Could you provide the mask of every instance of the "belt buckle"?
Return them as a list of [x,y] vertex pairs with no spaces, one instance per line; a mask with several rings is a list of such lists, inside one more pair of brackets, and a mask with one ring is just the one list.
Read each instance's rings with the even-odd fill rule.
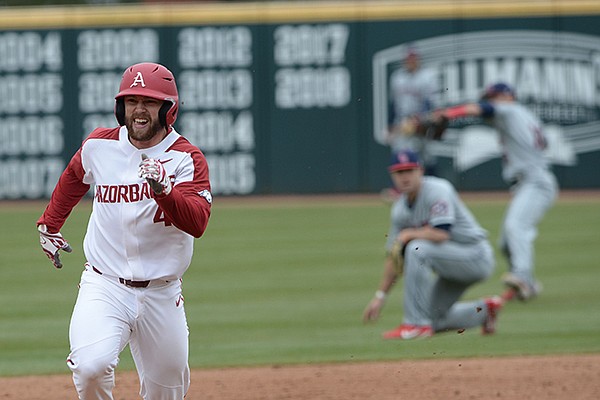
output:
[[126,286],[134,288],[145,288],[149,286],[150,282],[149,280],[145,281],[137,281],[127,280],[123,278],[119,278],[119,282],[125,285]]

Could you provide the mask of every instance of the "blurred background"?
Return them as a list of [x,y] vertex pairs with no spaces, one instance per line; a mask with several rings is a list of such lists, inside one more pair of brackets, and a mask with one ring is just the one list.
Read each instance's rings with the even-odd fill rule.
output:
[[[173,71],[179,86],[181,106],[175,128],[206,153],[215,195],[232,196],[275,194],[378,193],[390,184],[386,169],[390,152],[385,133],[391,117],[390,77],[402,67],[408,50],[417,51],[422,67],[429,69],[436,88],[431,101],[439,107],[477,100],[486,85],[502,80],[515,88],[518,98],[543,118],[550,141],[547,151],[562,189],[596,189],[600,187],[600,2],[587,0],[487,1],[377,1],[185,2],[86,0],[76,1],[34,1],[0,0],[0,199],[48,199],[60,174],[85,137],[97,126],[117,126],[113,113],[114,99],[124,68],[141,61],[160,62]],[[429,146],[436,163],[436,174],[452,181],[459,190],[506,190],[500,176],[501,151],[494,132],[478,120],[452,124],[444,139]]]

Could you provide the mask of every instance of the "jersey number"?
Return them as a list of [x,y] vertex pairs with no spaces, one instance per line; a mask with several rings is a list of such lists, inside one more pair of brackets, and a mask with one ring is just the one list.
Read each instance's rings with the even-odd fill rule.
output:
[[155,223],[164,223],[165,226],[170,226],[172,225],[172,221],[167,217],[160,207],[159,207],[156,212],[154,216],[153,221]]
[[545,150],[547,146],[548,145],[547,140],[541,128],[536,126],[537,127],[533,127],[534,139],[534,147],[540,150]]

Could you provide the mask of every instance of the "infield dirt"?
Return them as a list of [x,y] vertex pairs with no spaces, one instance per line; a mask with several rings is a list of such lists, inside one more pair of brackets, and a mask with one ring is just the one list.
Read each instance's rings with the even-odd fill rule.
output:
[[[600,354],[577,355],[510,357],[383,362],[210,369],[200,369],[192,371],[192,385],[185,400],[336,400],[359,399],[396,400],[400,399],[421,400],[455,399],[468,400],[506,399],[533,400],[591,400],[600,398]],[[70,375],[65,375],[0,378],[0,400],[59,400],[77,399]],[[135,372],[117,372],[114,400],[130,400],[139,399],[139,384]]]

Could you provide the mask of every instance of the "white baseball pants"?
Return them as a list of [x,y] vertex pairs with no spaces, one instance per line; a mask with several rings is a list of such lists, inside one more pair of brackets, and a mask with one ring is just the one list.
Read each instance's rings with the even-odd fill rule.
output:
[[119,361],[119,355],[129,343],[141,384],[140,393],[143,399],[160,400],[183,400],[190,384],[190,373],[188,365],[188,328],[181,293],[181,281],[161,282],[142,288],[132,288],[119,283],[117,279],[101,275],[88,268],[82,274],[79,292],[70,323],[69,335],[71,351],[66,362],[73,373],[74,382],[80,400],[113,400],[112,391],[115,385],[114,371]]

